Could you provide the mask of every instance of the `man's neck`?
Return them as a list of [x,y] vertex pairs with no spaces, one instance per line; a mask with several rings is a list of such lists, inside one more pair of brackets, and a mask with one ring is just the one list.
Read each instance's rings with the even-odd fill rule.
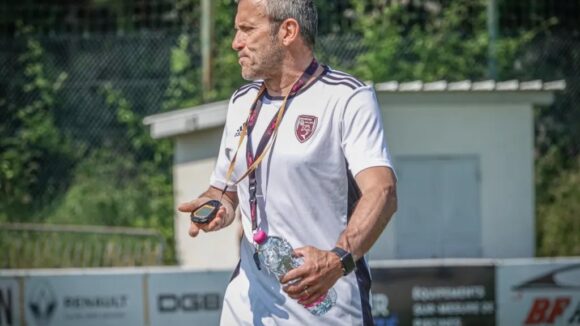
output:
[[314,55],[310,54],[308,56],[304,56],[300,58],[286,58],[281,65],[278,76],[274,76],[265,80],[264,81],[269,94],[272,96],[286,96],[290,91],[295,82],[300,78],[312,61]]

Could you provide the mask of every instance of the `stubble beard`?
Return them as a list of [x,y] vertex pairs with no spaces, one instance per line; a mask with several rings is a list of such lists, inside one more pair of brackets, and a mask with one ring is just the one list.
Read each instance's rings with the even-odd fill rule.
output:
[[261,79],[266,80],[279,69],[282,64],[283,54],[283,47],[277,43],[275,38],[272,38],[270,44],[259,54],[254,57],[256,59],[251,61],[249,66],[241,66],[241,72],[242,78],[248,81],[252,81]]

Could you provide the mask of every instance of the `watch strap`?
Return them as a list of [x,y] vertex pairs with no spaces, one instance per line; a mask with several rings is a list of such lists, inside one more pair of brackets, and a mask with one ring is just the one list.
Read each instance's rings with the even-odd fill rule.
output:
[[330,251],[336,254],[339,258],[342,265],[343,273],[343,275],[347,275],[352,272],[355,268],[356,266],[355,262],[351,253],[339,247],[335,247]]

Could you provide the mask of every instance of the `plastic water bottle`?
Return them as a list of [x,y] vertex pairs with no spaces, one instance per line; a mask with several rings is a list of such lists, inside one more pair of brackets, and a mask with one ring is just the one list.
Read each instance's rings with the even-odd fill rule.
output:
[[[293,249],[286,239],[275,236],[266,236],[264,233],[253,238],[258,244],[258,255],[260,263],[270,272],[275,275],[278,280],[289,271],[301,265],[304,260],[300,257],[292,257]],[[332,287],[327,293],[314,303],[305,307],[313,314],[318,316],[322,315],[331,309],[336,302],[336,291]]]

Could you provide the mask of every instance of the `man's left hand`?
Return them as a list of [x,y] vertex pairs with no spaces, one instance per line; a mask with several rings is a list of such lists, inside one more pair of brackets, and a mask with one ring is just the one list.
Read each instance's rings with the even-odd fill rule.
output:
[[[323,251],[311,246],[294,249],[296,256],[303,257],[304,263],[300,266],[290,271],[281,278],[281,283],[284,284],[283,289],[290,297],[297,300],[301,304],[307,306],[318,301],[321,297],[327,293],[330,289],[342,275],[342,265],[338,256],[334,253],[330,251]],[[291,284],[289,282],[297,280],[295,283]]]

